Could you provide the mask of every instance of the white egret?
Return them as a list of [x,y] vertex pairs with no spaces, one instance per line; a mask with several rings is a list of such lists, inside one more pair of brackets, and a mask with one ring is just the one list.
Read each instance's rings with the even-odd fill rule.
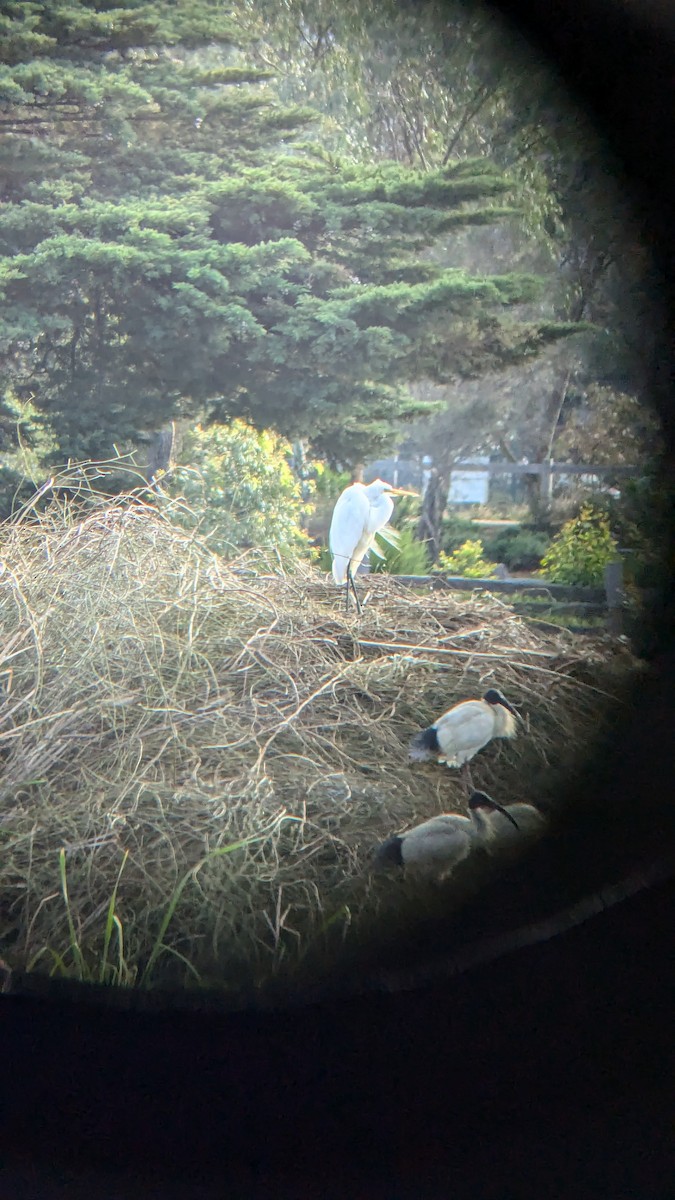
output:
[[370,484],[354,483],[344,490],[339,497],[334,508],[329,535],[329,547],[333,558],[332,571],[335,582],[340,585],[346,583],[346,607],[349,607],[350,585],[360,614],[361,607],[354,583],[354,574],[369,551],[375,548],[375,539],[378,532],[394,545],[398,534],[392,529],[384,530],[395,506],[391,496],[418,496],[415,492],[388,484],[379,478]]
[[469,785],[473,788],[473,783],[468,765],[469,760],[493,738],[510,738],[515,736],[517,713],[500,691],[491,687],[481,699],[461,702],[443,714],[435,723],[419,733],[410,741],[409,756],[412,761],[424,761],[436,755],[438,762],[445,763],[449,767],[462,767]]
[[389,838],[379,846],[375,858],[376,866],[401,866],[415,870],[439,872],[439,878],[444,878],[478,845],[488,843],[496,835],[492,818],[498,814],[518,829],[516,821],[505,808],[482,792],[474,792],[469,801],[470,817],[458,813],[442,814],[424,822],[403,834]]

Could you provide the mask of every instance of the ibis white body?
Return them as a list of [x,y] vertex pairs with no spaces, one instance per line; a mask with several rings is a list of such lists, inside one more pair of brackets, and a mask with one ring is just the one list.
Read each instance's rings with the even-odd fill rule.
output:
[[450,767],[461,767],[471,759],[494,738],[512,738],[516,732],[516,712],[497,689],[489,689],[483,698],[461,702],[442,715],[434,724],[415,736],[410,743],[409,757],[414,761],[423,761],[436,756],[438,761]]
[[[403,834],[389,839],[378,848],[376,859],[378,865],[402,866],[415,872],[433,873],[444,879],[478,845],[489,843],[495,835],[492,816],[500,816],[505,810],[483,793],[476,792],[469,801],[470,817],[459,813],[441,814],[422,823]],[[503,818],[508,825],[513,819],[507,815]]]
[[[349,597],[349,587],[353,585],[353,577],[368,552],[374,547],[376,535],[384,530],[394,510],[393,495],[416,495],[416,493],[394,487],[378,479],[367,485],[355,483],[346,488],[338,498],[333,512],[329,534],[329,546],[332,557],[332,573],[336,584],[347,584],[347,604]],[[393,541],[397,532],[389,529],[386,536]]]
[[546,818],[534,805],[524,803],[504,805],[504,812],[517,822],[517,830],[504,814],[497,810],[491,812],[488,819],[492,827],[493,835],[490,840],[490,849],[492,853],[508,849],[517,849],[525,842],[529,842],[542,835],[546,827]]

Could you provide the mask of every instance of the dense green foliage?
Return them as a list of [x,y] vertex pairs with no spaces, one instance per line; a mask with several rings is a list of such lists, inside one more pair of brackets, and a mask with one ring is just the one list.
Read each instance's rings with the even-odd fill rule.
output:
[[483,538],[483,542],[486,556],[496,562],[503,562],[510,570],[527,571],[534,570],[539,567],[542,557],[550,546],[550,540],[544,533],[524,528],[505,528]]
[[321,461],[314,463],[312,471],[312,478],[315,495],[319,498],[330,500],[336,500],[342,491],[352,483],[351,473],[347,471],[336,471]]
[[[327,135],[333,148],[347,144],[361,161],[385,157],[432,172],[447,163],[486,156],[515,182],[518,209],[489,231],[465,225],[433,253],[473,273],[529,269],[547,277],[542,311],[576,335],[545,356],[524,376],[516,353],[497,378],[477,379],[472,391],[460,380],[434,390],[428,379],[416,384],[417,397],[439,400],[439,413],[415,424],[411,436],[417,451],[430,453],[445,477],[453,458],[467,451],[495,451],[536,462],[549,456],[581,462],[645,461],[658,444],[656,422],[648,420],[649,372],[659,362],[661,317],[653,301],[660,285],[627,196],[613,176],[616,167],[596,133],[534,50],[512,43],[497,11],[456,0],[382,0],[377,5],[335,0],[250,0],[248,27],[256,36],[256,63],[278,69],[284,98],[313,105],[328,117]],[[533,515],[548,504],[533,476],[520,484]]]
[[236,420],[228,426],[214,424],[205,430],[198,426],[188,437],[182,454],[191,466],[179,466],[170,477],[168,488],[171,495],[185,499],[185,506],[170,505],[173,519],[186,528],[197,529],[210,548],[227,557],[254,546],[272,549],[283,558],[308,549],[307,539],[301,528],[304,510],[300,486],[289,465],[290,445],[277,435],[267,431],[260,432],[241,420]]
[[413,530],[418,526],[421,509],[421,497],[417,496],[405,496],[397,497],[395,503],[394,511],[390,520],[389,524],[398,530],[409,528]]
[[627,566],[635,584],[644,587],[660,587],[672,578],[674,561],[672,541],[672,483],[668,483],[660,471],[653,469],[640,479],[622,481],[620,499],[609,504],[607,513],[612,531],[620,547],[629,551]]
[[28,398],[21,399],[9,385],[0,399],[0,445],[4,448],[0,470],[0,519],[4,519],[30,499],[37,485],[42,481],[44,460],[54,451],[54,441],[44,416]]
[[453,554],[440,553],[437,563],[438,569],[450,575],[471,578],[486,578],[492,575],[496,564],[487,560],[484,556],[484,549],[482,541],[478,539],[465,541]]
[[470,519],[453,514],[443,518],[441,529],[441,543],[443,552],[450,555],[466,542],[475,538],[476,532],[476,527]]
[[392,161],[358,162],[326,152],[318,109],[281,102],[269,69],[251,64],[244,5],[238,14],[207,3],[127,3],[111,11],[89,0],[59,0],[50,6],[9,4],[4,12],[0,157],[4,170],[0,224],[0,349],[7,377],[49,422],[58,457],[108,457],[115,446],[124,451],[173,415],[192,416],[204,423],[242,417],[290,436],[306,435],[335,461],[391,440],[394,421],[419,415],[429,406],[411,397],[407,384],[425,375],[440,381],[534,353],[558,333],[548,322],[518,317],[518,306],[537,297],[540,285],[532,274],[474,277],[463,269],[449,269],[428,252],[450,232],[478,223],[494,226],[514,206],[509,182],[487,157],[450,161],[427,171]]
[[416,539],[413,530],[409,527],[403,527],[395,545],[378,541],[378,550],[382,557],[371,554],[371,570],[374,574],[379,572],[400,575],[427,575],[430,567],[429,556],[424,544]]
[[606,515],[588,505],[584,505],[578,516],[565,523],[541,561],[541,575],[552,582],[583,586],[598,586],[602,584],[604,567],[616,558],[617,548]]
[[622,553],[627,579],[638,587],[659,587],[664,584],[672,567],[672,551],[669,559],[664,555],[671,543],[672,503],[672,491],[663,471],[655,465],[640,478],[618,479],[619,495],[612,496],[600,491],[560,498],[553,507],[559,511],[564,507],[566,519],[577,517],[585,506],[590,505],[596,513],[603,514],[614,539]]

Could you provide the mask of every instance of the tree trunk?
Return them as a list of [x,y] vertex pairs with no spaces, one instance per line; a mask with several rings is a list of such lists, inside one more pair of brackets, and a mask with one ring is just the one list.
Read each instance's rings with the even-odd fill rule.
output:
[[159,475],[167,473],[170,468],[173,456],[175,443],[175,426],[173,420],[170,425],[157,433],[148,453],[147,478],[150,485],[154,484]]
[[363,479],[365,466],[363,462],[358,462],[354,467],[352,473],[352,482],[355,483],[356,482],[363,483]]
[[[568,365],[559,378],[557,385],[553,390],[545,414],[545,432],[537,456],[541,463],[550,463],[558,423],[566,400],[572,369]],[[550,512],[552,499],[552,478],[550,470],[535,477],[526,477],[527,481],[535,484],[530,491],[528,486],[528,500],[533,520],[537,522],[545,521]]]
[[[535,452],[537,462],[550,463],[557,428],[567,396],[572,370],[570,366],[564,369],[552,391],[544,413],[542,435]],[[550,513],[552,496],[551,488],[552,478],[550,471],[524,476],[525,492],[531,520],[536,524],[545,522]]]
[[437,561],[441,548],[441,528],[447,490],[444,486],[444,480],[436,467],[431,469],[426,491],[422,503],[422,511],[417,530],[418,539],[426,542],[432,565]]
[[[536,524],[542,519],[543,515],[541,484],[541,476],[537,473],[522,475],[526,498],[526,502],[530,511],[530,518]],[[515,464],[518,460],[502,436],[498,444],[505,458]]]
[[553,394],[546,413],[549,429],[548,439],[545,451],[546,459],[550,460],[557,428],[567,395],[571,374],[571,367],[567,367],[556,389]]

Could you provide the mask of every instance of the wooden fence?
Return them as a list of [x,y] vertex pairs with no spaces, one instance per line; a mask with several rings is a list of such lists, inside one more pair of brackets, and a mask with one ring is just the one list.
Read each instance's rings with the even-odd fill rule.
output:
[[604,586],[598,588],[564,585],[526,578],[489,578],[481,579],[443,575],[421,576],[403,575],[395,576],[398,582],[413,587],[420,586],[438,590],[463,591],[484,590],[497,594],[518,595],[522,598],[514,603],[514,610],[524,615],[535,615],[529,600],[544,601],[536,604],[536,614],[555,613],[580,617],[580,624],[566,627],[578,632],[597,631],[597,627],[582,624],[584,617],[605,616],[607,630],[618,637],[624,630],[625,597],[622,560],[617,560],[607,565],[604,572]]
[[642,476],[644,469],[630,464],[610,465],[600,465],[557,462],[548,460],[540,463],[526,463],[503,461],[480,464],[455,462],[450,470],[465,473],[486,474],[491,477],[498,475],[515,476],[539,476],[541,496],[551,498],[553,476],[593,476],[597,478],[607,476],[614,478]]

